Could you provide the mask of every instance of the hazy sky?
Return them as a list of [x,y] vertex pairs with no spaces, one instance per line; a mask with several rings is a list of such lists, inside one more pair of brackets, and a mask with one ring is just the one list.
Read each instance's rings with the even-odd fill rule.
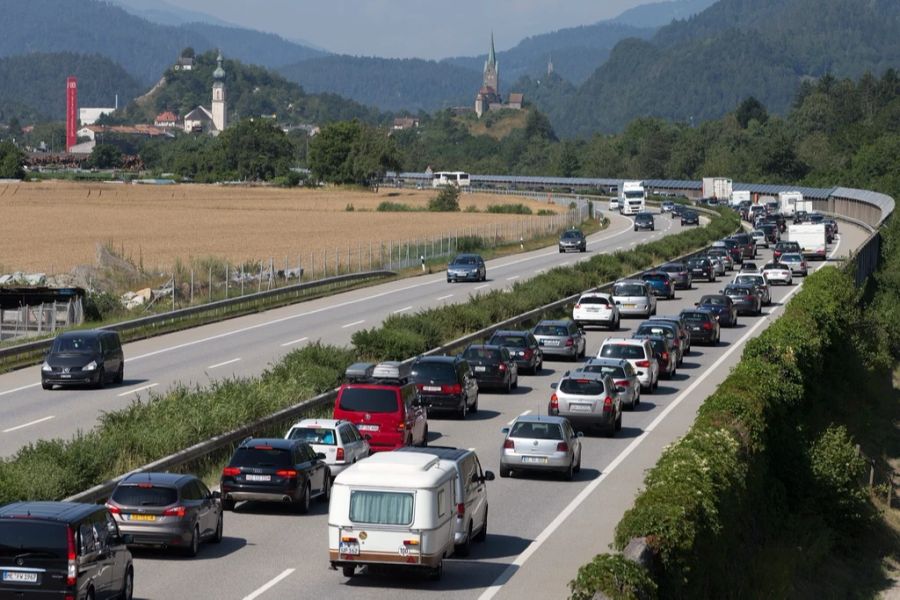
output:
[[452,56],[481,54],[487,51],[490,33],[493,29],[498,52],[510,48],[526,37],[566,27],[589,24],[612,17],[631,7],[646,3],[650,0],[254,0],[168,0],[172,4],[211,14],[229,22],[260,30],[273,32],[289,39],[302,39],[333,52],[388,57],[442,58]]

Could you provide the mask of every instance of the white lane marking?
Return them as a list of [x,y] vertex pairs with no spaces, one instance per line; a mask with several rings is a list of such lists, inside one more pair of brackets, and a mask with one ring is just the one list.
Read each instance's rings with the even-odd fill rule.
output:
[[454,296],[453,294],[447,294],[449,295],[442,296],[437,298],[437,301],[442,301],[450,298]]
[[410,310],[414,307],[410,306],[406,306],[406,307],[393,311],[393,314],[399,314]]
[[39,419],[17,426],[6,429],[1,432],[4,433],[8,433],[12,432],[32,426],[37,424],[51,420],[55,418],[55,416],[50,416]]
[[11,394],[38,386],[42,384],[40,382],[38,383],[30,384],[9,390],[0,392],[0,396]]
[[[780,305],[756,323],[736,342],[732,345],[668,406],[618,455],[609,464],[599,477],[590,482],[528,546],[495,580],[479,597],[479,600],[491,600],[500,590],[525,563],[600,485],[643,441],[666,417],[723,363],[726,359],[743,345],[762,325],[768,321],[775,311],[785,305],[791,296],[803,288],[801,283],[789,292],[781,301]],[[838,249],[839,242],[828,257],[831,258]]]
[[484,284],[474,288],[474,290],[479,290],[485,288],[490,287],[490,284]]
[[276,585],[282,580],[291,575],[296,569],[290,568],[284,571],[279,575],[268,582],[250,594],[244,597],[243,600],[254,600]]
[[508,281],[512,281],[520,278],[519,277],[517,274],[516,276],[512,276],[505,279]]
[[304,337],[296,340],[294,340],[281,344],[281,347],[287,347],[298,344],[304,342],[308,340],[308,337]]
[[209,366],[206,368],[211,370],[218,368],[241,361],[241,358],[236,358]]
[[345,329],[348,328],[361,324],[365,322],[364,318],[363,320],[361,320],[346,324],[341,326],[341,327]]
[[118,394],[118,397],[122,397],[139,392],[150,389],[159,385],[158,383],[153,383],[131,390]]

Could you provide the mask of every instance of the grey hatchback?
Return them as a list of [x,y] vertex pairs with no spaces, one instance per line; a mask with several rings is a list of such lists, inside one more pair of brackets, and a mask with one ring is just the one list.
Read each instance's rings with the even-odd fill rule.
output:
[[486,266],[482,257],[476,254],[459,254],[448,264],[446,277],[448,283],[460,281],[486,281]]
[[196,556],[201,541],[221,542],[223,535],[223,508],[219,492],[211,492],[199,478],[186,474],[141,472],[129,475],[118,484],[107,503],[108,510],[114,517],[121,532],[132,536],[131,546],[180,547],[187,556]]
[[561,356],[574,361],[585,356],[586,349],[586,340],[583,332],[574,321],[566,319],[564,320],[543,320],[536,325],[532,332],[542,350],[544,356]]

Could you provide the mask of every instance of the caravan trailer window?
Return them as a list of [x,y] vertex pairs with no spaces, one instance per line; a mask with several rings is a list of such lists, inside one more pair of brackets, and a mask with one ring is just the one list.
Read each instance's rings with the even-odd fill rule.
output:
[[356,523],[362,523],[384,525],[408,525],[412,523],[413,517],[413,493],[368,491],[358,490],[351,492],[350,505],[350,520]]

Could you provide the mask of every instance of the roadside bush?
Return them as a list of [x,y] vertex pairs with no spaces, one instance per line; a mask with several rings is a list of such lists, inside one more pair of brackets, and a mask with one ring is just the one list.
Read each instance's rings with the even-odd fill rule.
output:
[[89,292],[84,298],[83,306],[86,321],[101,321],[107,318],[126,312],[119,298],[112,294],[107,292]]
[[409,205],[404,203],[400,203],[389,201],[382,201],[376,208],[376,212],[411,212],[417,210]]
[[809,451],[809,460],[815,488],[812,504],[825,518],[831,527],[848,535],[853,535],[860,522],[868,515],[867,495],[860,484],[865,474],[866,464],[844,426],[830,426],[812,444]]
[[537,216],[552,216],[556,214],[554,211],[546,209],[540,209],[536,212]]
[[460,190],[456,185],[449,185],[442,188],[437,195],[429,200],[428,205],[428,210],[434,212],[456,212],[460,210],[459,204]]
[[592,600],[599,591],[612,600],[654,600],[657,596],[657,587],[651,576],[644,568],[620,555],[602,554],[597,556],[590,562],[580,567],[575,579],[568,584],[572,592],[569,600]]
[[457,251],[463,253],[474,252],[485,248],[485,240],[479,236],[462,236],[457,238]]
[[488,205],[485,212],[497,214],[510,214],[529,215],[533,214],[531,208],[521,203],[514,204],[510,204]]

